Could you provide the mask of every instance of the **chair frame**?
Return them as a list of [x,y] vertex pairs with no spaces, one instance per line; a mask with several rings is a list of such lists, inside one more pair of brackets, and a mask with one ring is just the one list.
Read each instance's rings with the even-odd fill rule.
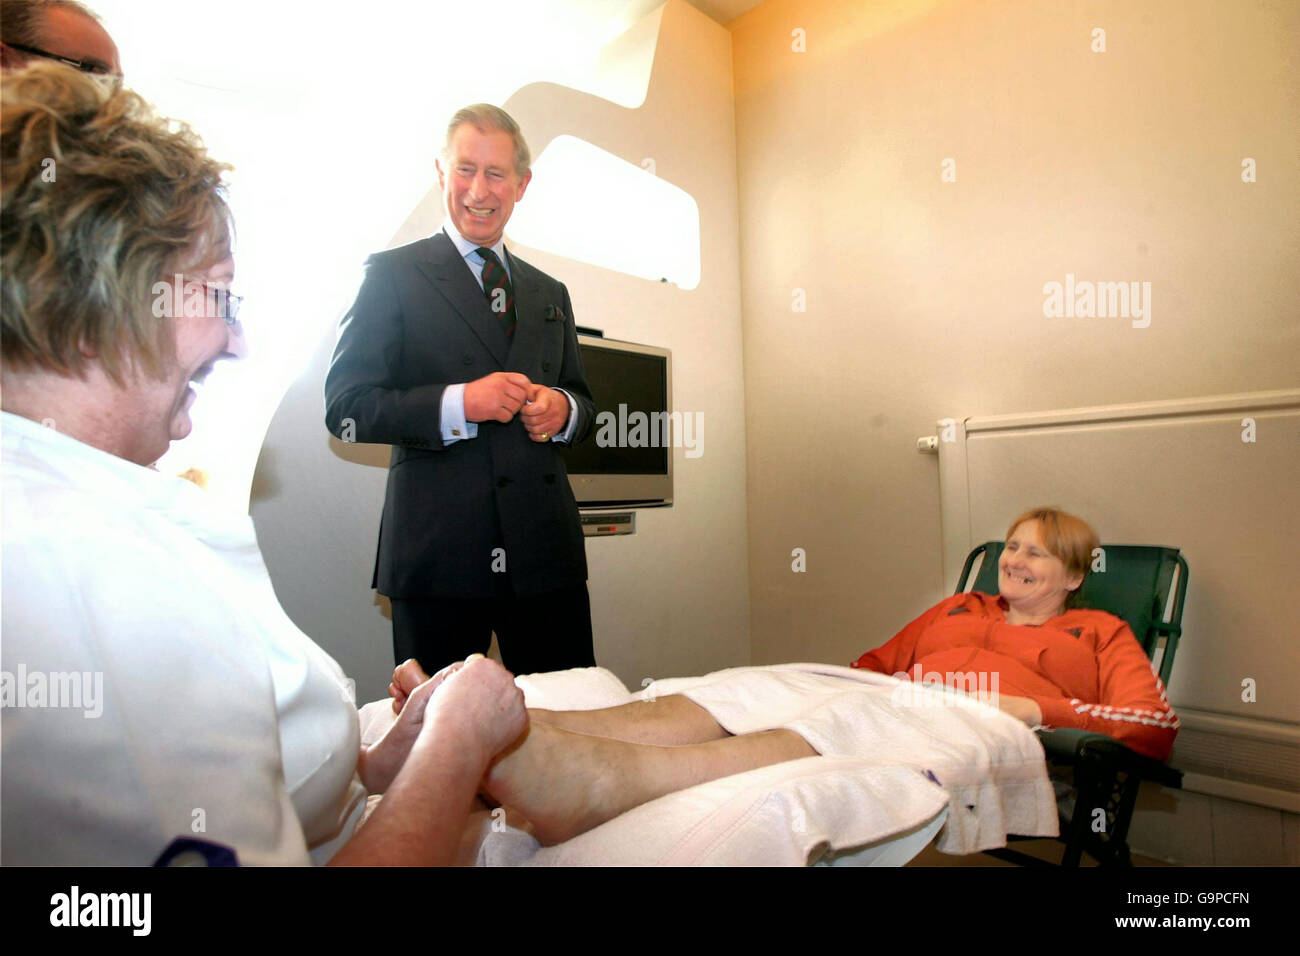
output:
[[[988,855],[1025,866],[1073,868],[1079,866],[1085,851],[1102,866],[1132,866],[1127,837],[1141,781],[1148,780],[1163,786],[1181,789],[1183,772],[1134,751],[1108,735],[1069,728],[1036,731],[1049,763],[1073,766],[1077,796],[1072,808],[1061,809],[1061,832],[1057,840],[1066,845],[1059,865],[1008,847],[985,851]],[[1181,621],[1188,580],[1188,564],[1176,548],[1140,548],[1161,562],[1152,599],[1150,625],[1137,637],[1148,657],[1154,661],[1157,650],[1162,652],[1157,674],[1166,688],[1181,634]],[[975,547],[967,558],[959,579],[956,594],[973,589],[976,579],[971,572],[978,557],[996,564],[1003,542],[992,541]],[[1092,829],[1096,808],[1104,811],[1105,823],[1101,833]],[[1102,546],[1107,553],[1134,546]],[[1011,836],[1012,841],[1039,838]]]

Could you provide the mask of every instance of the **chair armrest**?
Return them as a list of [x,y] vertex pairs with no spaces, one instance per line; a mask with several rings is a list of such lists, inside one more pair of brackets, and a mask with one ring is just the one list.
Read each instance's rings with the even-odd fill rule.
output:
[[1090,741],[1114,741],[1108,735],[1072,728],[1057,728],[1053,729],[1039,729],[1035,732],[1048,757],[1061,759],[1074,760],[1081,756],[1084,745]]
[[1039,730],[1037,735],[1048,758],[1070,762],[1095,761],[1109,764],[1115,769],[1172,788],[1181,788],[1182,773],[1162,762],[1138,753],[1108,735],[1071,728]]

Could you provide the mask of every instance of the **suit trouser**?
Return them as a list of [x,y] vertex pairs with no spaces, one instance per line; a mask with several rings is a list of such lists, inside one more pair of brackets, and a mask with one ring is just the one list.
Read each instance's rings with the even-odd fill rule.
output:
[[472,599],[391,600],[395,663],[414,657],[430,676],[443,667],[477,653],[487,654],[494,630],[505,668],[516,674],[595,666],[588,590],[585,582],[554,591],[525,597],[514,596]]

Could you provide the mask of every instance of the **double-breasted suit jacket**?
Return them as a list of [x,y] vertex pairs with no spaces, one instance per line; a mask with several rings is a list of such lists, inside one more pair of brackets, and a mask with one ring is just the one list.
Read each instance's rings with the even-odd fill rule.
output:
[[343,321],[325,384],[326,425],[338,438],[393,445],[372,587],[395,599],[495,597],[502,594],[501,558],[507,569],[510,591],[523,597],[585,582],[587,574],[583,534],[563,460],[555,442],[532,442],[518,414],[508,423],[480,421],[476,438],[443,443],[440,404],[445,388],[499,371],[522,372],[531,382],[564,389],[576,400],[574,442],[581,440],[593,425],[594,407],[583,369],[569,295],[563,284],[511,254],[509,260],[518,323],[509,339],[471,271],[448,236],[441,231],[431,237],[371,256],[358,298]]

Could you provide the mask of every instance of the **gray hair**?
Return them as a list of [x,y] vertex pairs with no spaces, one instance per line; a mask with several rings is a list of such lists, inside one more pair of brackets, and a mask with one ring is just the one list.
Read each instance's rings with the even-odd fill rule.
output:
[[456,130],[462,125],[469,124],[481,131],[488,129],[503,131],[512,136],[515,148],[515,169],[518,176],[522,177],[529,172],[531,158],[529,149],[518,124],[505,110],[491,104],[479,103],[462,108],[455,113],[449,122],[441,154],[445,162],[450,162],[450,145]]
[[95,22],[99,22],[99,17],[85,5],[75,0],[1,0],[0,5],[0,42],[30,46],[40,46],[44,39],[45,11],[55,8],[62,8],[83,16]]

